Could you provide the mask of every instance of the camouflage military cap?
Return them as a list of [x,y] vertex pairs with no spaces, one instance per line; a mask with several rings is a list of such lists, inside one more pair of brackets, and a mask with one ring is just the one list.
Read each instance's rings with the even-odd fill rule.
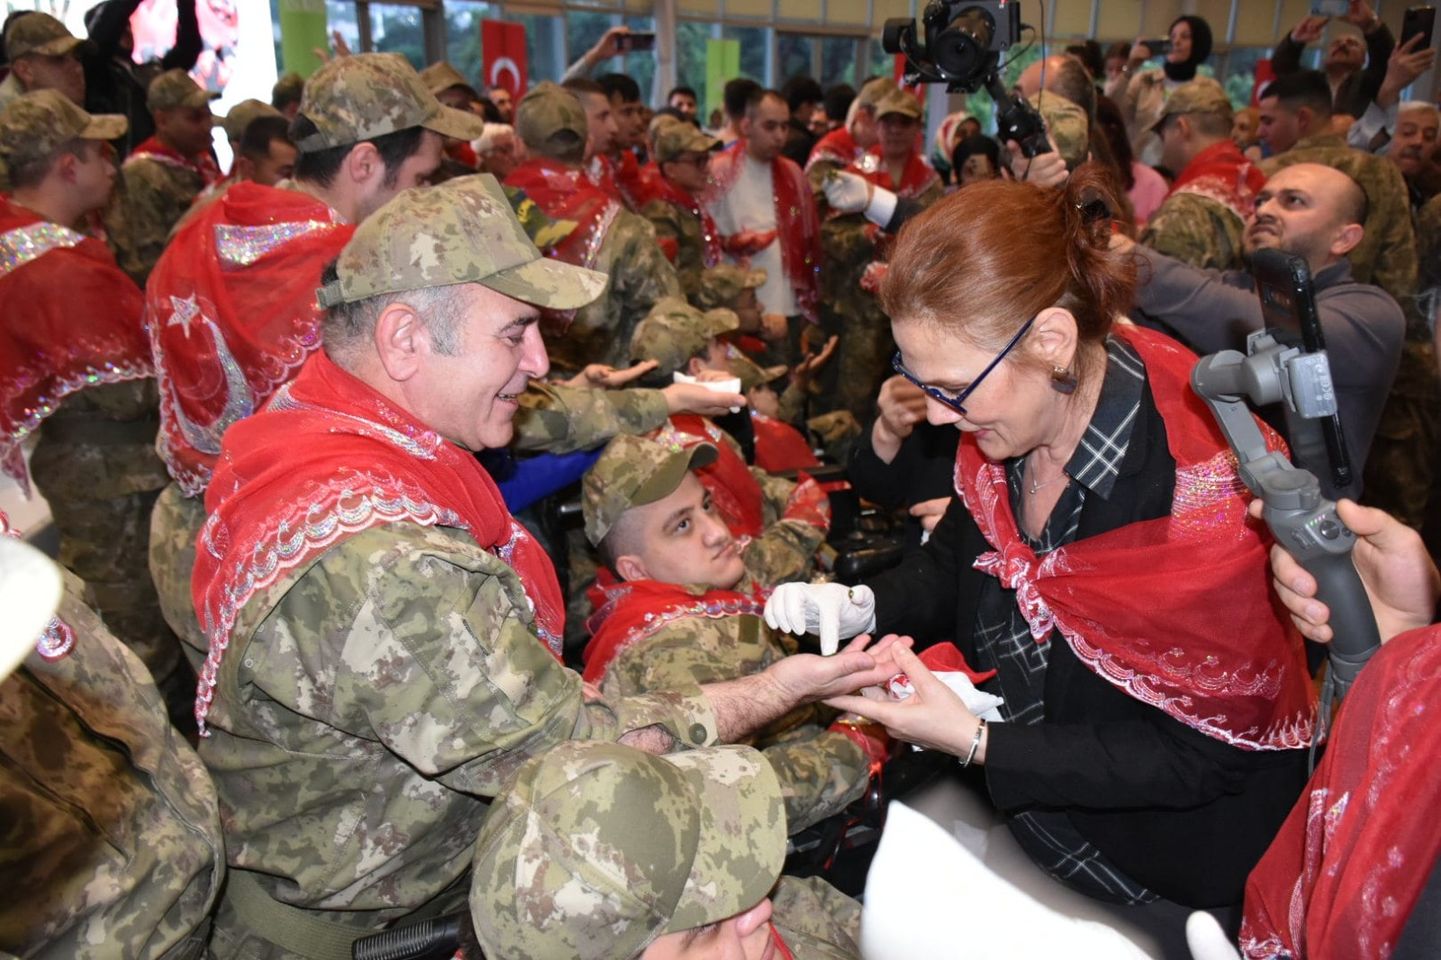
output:
[[875,107],[892,93],[900,89],[893,80],[883,77],[875,77],[862,86],[855,99],[856,105],[860,107]]
[[784,364],[767,367],[760,366],[735,347],[731,345],[728,350],[728,362],[731,372],[740,379],[742,392],[747,392],[756,387],[772,383],[787,374],[789,368]]
[[45,89],[24,94],[10,101],[0,112],[0,157],[13,167],[50,157],[60,146],[73,139],[111,140],[123,135],[129,126],[124,115],[101,114],[95,115],[88,114],[56,89]]
[[364,221],[342,251],[337,261],[338,278],[318,290],[317,300],[325,308],[387,294],[457,284],[476,283],[523,302],[554,309],[576,309],[593,301],[603,292],[607,279],[604,274],[543,257],[520,224],[500,184],[489,173],[452,179],[438,186],[405,190]]
[[462,86],[469,87],[470,83],[456,68],[446,61],[439,61],[428,66],[420,72],[420,78],[431,93],[436,95],[455,86]]
[[337,58],[321,67],[306,83],[297,116],[306,117],[317,130],[295,144],[301,153],[311,153],[353,144],[417,126],[447,137],[469,141],[479,136],[484,126],[481,117],[442,105],[403,56],[385,53],[368,53]]
[[633,362],[653,359],[658,362],[657,375],[668,376],[683,368],[690,359],[704,352],[712,338],[739,328],[739,319],[732,310],[719,307],[704,312],[679,297],[671,296],[660,299],[637,327],[631,339],[630,356]]
[[568,132],[584,142],[588,135],[588,124],[585,108],[575,94],[554,83],[543,82],[529,89],[516,108],[515,129],[527,147],[543,151],[552,137],[563,132]]
[[720,149],[722,145],[720,140],[707,134],[691,123],[668,116],[658,118],[654,139],[657,162],[668,162],[687,152],[706,153]]
[[750,269],[726,263],[704,270],[701,275],[699,286],[694,296],[695,305],[703,309],[734,306],[738,298],[745,289],[757,289],[764,285],[767,277],[765,269],[756,268]]
[[891,114],[898,114],[916,120],[923,118],[923,110],[919,101],[915,96],[904,90],[896,89],[889,93],[875,105],[875,113],[878,118]]
[[1223,88],[1215,79],[1208,77],[1198,77],[1177,87],[1166,100],[1160,117],[1151,129],[1157,132],[1169,117],[1182,114],[1202,113],[1213,114],[1224,119],[1225,123],[1230,124],[1232,116],[1232,106]]
[[239,141],[252,121],[264,116],[277,117],[283,116],[278,109],[267,103],[253,98],[244,100],[229,109],[222,124],[228,140],[235,142]]
[[659,936],[718,922],[761,903],[779,876],[786,845],[786,820],[779,783],[766,758],[749,746],[718,746],[657,757],[613,743],[575,741],[562,744],[522,765],[511,789],[493,804],[476,838],[470,904],[477,939],[486,955],[511,960],[596,960],[637,956]]
[[689,470],[714,463],[718,455],[718,449],[704,442],[689,449],[625,433],[614,438],[584,476],[582,483],[582,502],[585,534],[592,545],[599,545],[627,510],[660,500],[674,492]]
[[1041,115],[1058,152],[1072,171],[1087,159],[1089,148],[1089,124],[1085,111],[1072,101],[1051,91],[1042,91],[1030,98],[1030,103]]
[[7,60],[12,63],[19,58],[29,55],[50,56],[62,56],[70,53],[86,42],[72,35],[62,22],[49,14],[34,12],[19,17],[12,22],[4,37],[4,46]]
[[146,106],[152,112],[183,108],[203,107],[208,108],[211,101],[218,98],[219,94],[212,94],[195,82],[186,71],[177,68],[160,74],[147,87]]

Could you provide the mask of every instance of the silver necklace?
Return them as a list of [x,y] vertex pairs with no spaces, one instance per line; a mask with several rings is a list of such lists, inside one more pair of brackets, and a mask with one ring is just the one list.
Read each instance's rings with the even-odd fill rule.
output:
[[1029,479],[1029,475],[1031,472],[1029,458],[1026,463],[1026,472],[1028,479],[1028,485],[1027,490],[1030,495],[1034,495],[1040,490],[1046,487],[1063,480],[1069,481],[1069,476],[1063,472],[1056,477],[1043,481],[1039,482]]

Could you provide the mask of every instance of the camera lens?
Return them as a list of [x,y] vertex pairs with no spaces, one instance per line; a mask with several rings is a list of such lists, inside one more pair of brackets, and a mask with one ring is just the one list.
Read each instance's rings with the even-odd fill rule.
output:
[[995,21],[983,7],[969,6],[962,9],[939,34],[929,36],[931,52],[935,62],[942,72],[952,78],[969,78],[983,69],[995,30]]

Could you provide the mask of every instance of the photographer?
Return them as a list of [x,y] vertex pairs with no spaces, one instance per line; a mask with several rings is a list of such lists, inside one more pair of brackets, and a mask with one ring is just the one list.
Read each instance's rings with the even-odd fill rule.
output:
[[[1115,323],[1130,306],[1135,278],[1132,261],[1109,249],[1114,199],[1107,181],[1087,165],[1058,191],[999,181],[972,185],[934,206],[900,234],[881,296],[900,349],[895,368],[924,391],[928,419],[961,431],[955,476],[960,491],[924,549],[866,586],[786,584],[767,603],[767,622],[795,633],[832,626],[832,636],[898,631],[924,644],[951,637],[974,669],[998,671],[982,688],[1004,697],[1004,723],[985,724],[907,651],[896,656],[917,692],[903,702],[848,696],[830,702],[884,724],[894,736],[984,767],[987,790],[1023,848],[1050,875],[1097,899],[1135,906],[1163,899],[1206,908],[1240,903],[1243,883],[1301,788],[1315,707],[1300,641],[1274,606],[1264,575],[1268,538],[1248,521],[1224,442],[1189,388],[1193,356],[1163,335]],[[946,229],[964,214],[966,230]]]

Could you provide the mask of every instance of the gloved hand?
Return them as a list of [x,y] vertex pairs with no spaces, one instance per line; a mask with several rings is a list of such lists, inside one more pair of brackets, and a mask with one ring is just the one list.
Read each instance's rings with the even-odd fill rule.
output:
[[864,585],[851,587],[835,583],[808,584],[804,583],[786,583],[775,588],[765,606],[765,621],[771,628],[794,634],[810,633],[819,635],[822,655],[833,655],[839,647],[839,640],[875,630],[875,600],[872,590]]
[[842,213],[862,212],[869,221],[883,228],[888,224],[894,214],[897,202],[897,194],[872,184],[864,178],[854,174],[839,171],[825,180],[824,189],[828,204],[835,210]]

